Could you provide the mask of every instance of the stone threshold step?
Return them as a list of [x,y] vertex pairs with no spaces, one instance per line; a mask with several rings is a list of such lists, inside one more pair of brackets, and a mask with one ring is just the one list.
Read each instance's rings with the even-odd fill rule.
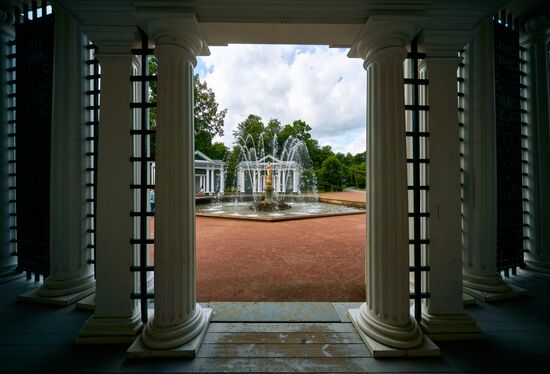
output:
[[[358,308],[362,302],[200,302],[201,307],[213,309],[213,313],[212,322],[351,322],[347,315],[347,310],[351,308]],[[154,313],[154,309],[150,309],[150,316]]]

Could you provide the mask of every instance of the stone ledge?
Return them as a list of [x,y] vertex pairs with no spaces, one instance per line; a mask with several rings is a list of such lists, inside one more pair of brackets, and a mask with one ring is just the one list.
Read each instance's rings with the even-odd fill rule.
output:
[[472,296],[463,292],[462,296],[463,302],[463,306],[468,306],[477,304],[476,301],[476,299]]
[[524,269],[518,269],[518,273],[521,274],[528,276],[546,280],[550,279],[550,273],[548,273],[544,271],[540,271],[540,269],[536,269],[529,266],[528,266]]
[[468,294],[484,302],[491,302],[510,299],[523,296],[527,294],[527,292],[525,289],[509,284],[510,290],[506,292],[501,293],[497,293],[477,290],[469,287],[463,286],[464,293]]
[[475,321],[466,313],[445,315],[431,315],[424,312],[423,311],[420,325],[426,335],[430,337],[434,341],[474,340],[479,340],[483,338],[482,332]]
[[205,308],[203,318],[204,322],[204,327],[199,334],[199,335],[189,342],[183,345],[171,349],[159,350],[150,349],[144,344],[140,335],[134,342],[127,351],[127,358],[135,359],[138,358],[167,358],[171,357],[176,358],[195,358],[209,325],[210,319],[211,321],[213,311],[209,308]]
[[11,271],[13,272],[6,272],[0,275],[0,284],[9,282],[14,280],[19,279],[25,276],[25,274],[23,273],[18,273],[15,271]]
[[54,297],[44,297],[36,295],[38,289],[34,289],[30,291],[24,293],[18,296],[18,301],[27,302],[46,304],[63,306],[67,306],[72,304],[86,297],[95,292],[95,284],[94,286],[82,291],[73,294]]
[[76,303],[75,308],[78,309],[91,311],[95,311],[96,304],[95,301],[95,291],[94,293],[82,299]]
[[133,342],[140,333],[143,327],[140,314],[136,309],[133,316],[129,317],[97,317],[94,315],[89,318],[84,325],[75,341],[78,344],[128,344]]
[[352,323],[374,358],[417,357],[427,357],[440,356],[441,354],[440,349],[425,335],[422,343],[416,347],[408,349],[399,349],[387,346],[371,338],[361,330],[357,322],[357,320],[359,313],[359,309],[349,309],[348,314]]

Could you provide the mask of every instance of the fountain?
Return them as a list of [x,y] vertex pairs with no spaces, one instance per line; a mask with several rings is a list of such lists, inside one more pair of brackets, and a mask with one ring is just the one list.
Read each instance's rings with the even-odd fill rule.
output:
[[264,144],[264,133],[260,135],[256,142],[250,135],[243,139],[238,140],[239,159],[234,170],[226,170],[225,175],[232,174],[234,178],[233,188],[234,192],[221,193],[205,203],[204,199],[197,200],[197,216],[218,217],[254,220],[271,221],[351,214],[360,214],[365,212],[364,206],[353,206],[324,202],[317,193],[316,178],[306,145],[302,140],[290,136],[279,148],[277,135],[274,135],[268,147]]
[[289,209],[292,207],[285,203],[283,198],[279,199],[273,199],[272,171],[272,166],[270,161],[267,166],[266,186],[265,191],[262,198],[260,202],[254,202],[250,207],[250,209],[262,211],[267,211],[284,210]]

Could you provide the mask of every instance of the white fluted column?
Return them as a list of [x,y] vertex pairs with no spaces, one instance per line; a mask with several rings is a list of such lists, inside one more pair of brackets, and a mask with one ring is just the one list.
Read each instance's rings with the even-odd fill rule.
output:
[[465,100],[463,210],[463,278],[464,292],[486,301],[503,298],[515,295],[515,289],[508,285],[496,271],[497,236],[496,133],[493,46],[493,30],[492,19],[480,24],[465,51]]
[[550,103],[549,92],[550,88],[549,84],[550,74],[549,70],[550,62],[550,21],[547,16],[542,19],[535,19],[527,23],[528,30],[522,38],[522,45],[527,48],[529,71],[527,84],[529,93],[528,109],[529,141],[529,159],[530,163],[529,180],[530,194],[529,198],[530,222],[530,247],[525,259],[528,270],[536,271],[550,274],[550,195],[547,191],[550,191],[550,116],[549,111]]
[[129,80],[134,71],[139,71],[139,61],[130,53],[135,39],[135,28],[107,28],[97,29],[88,33],[100,50],[96,55],[101,67],[101,112],[99,129],[98,172],[97,189],[96,268],[96,279],[95,314],[86,322],[77,339],[77,343],[109,343],[132,342],[139,333],[142,327],[139,309],[129,296],[133,291],[133,274],[128,270],[133,263],[133,252],[129,240],[133,235],[132,221],[129,217],[129,212],[133,210],[133,194],[129,186],[132,182],[132,165],[127,161],[132,152],[132,138],[129,134],[132,127],[133,113],[128,108],[129,103],[134,101],[132,85]]
[[[149,355],[183,355],[194,356],[205,332],[212,313],[212,309],[204,309],[196,303],[195,270],[195,209],[194,186],[195,164],[194,156],[193,69],[196,64],[196,56],[206,48],[194,17],[185,18],[153,19],[146,28],[156,45],[155,51],[158,61],[157,140],[156,156],[157,170],[155,226],[155,309],[153,318],[146,325],[141,336],[145,351],[149,350]],[[132,353],[133,347],[128,351]]]
[[253,179],[252,188],[252,193],[257,192],[257,172],[255,171],[252,172]]
[[244,169],[239,169],[238,173],[239,177],[240,188],[240,192],[244,193],[246,192],[245,173]]
[[7,70],[8,66],[8,48],[7,43],[15,38],[15,31],[12,25],[14,21],[14,16],[10,13],[0,9],[0,121],[1,125],[0,132],[0,281],[11,279],[15,275],[16,257],[11,254],[10,236],[9,197],[9,187],[8,183],[9,179],[8,150],[8,108],[7,86],[8,74]]
[[223,165],[220,169],[220,184],[219,193],[223,195],[225,190],[225,178]]
[[[425,338],[417,323],[410,315],[409,287],[408,200],[407,183],[403,70],[403,62],[407,53],[406,44],[410,36],[396,25],[394,30],[389,29],[387,34],[377,34],[373,29],[373,39],[360,42],[356,48],[359,56],[365,59],[364,66],[367,72],[367,170],[368,208],[366,262],[366,302],[358,309],[349,310],[351,319],[375,357],[391,352],[396,355],[403,354],[408,350],[414,350],[424,344]],[[431,354],[437,354],[438,349],[432,346]]]
[[299,193],[299,189],[300,175],[299,171],[296,169],[294,169],[293,172],[293,192],[295,193]]
[[211,193],[215,193],[216,191],[215,169],[213,167],[211,170]]
[[84,91],[84,41],[79,24],[72,16],[61,7],[57,7],[55,17],[53,91],[51,141],[50,204],[50,274],[43,286],[33,293],[20,295],[20,300],[66,305],[74,302],[92,293],[96,289],[92,266],[88,263],[90,253],[86,246],[84,225],[86,200],[85,185],[85,143],[84,112],[82,96]]
[[210,170],[207,166],[206,171],[206,178],[205,193],[209,193],[210,191]]
[[426,273],[428,290],[430,297],[423,302],[421,327],[433,340],[452,340],[475,339],[481,337],[480,331],[473,319],[464,313],[462,281],[461,209],[460,172],[460,155],[457,95],[457,86],[458,52],[468,40],[467,36],[460,35],[456,30],[450,31],[436,30],[438,31],[424,31],[421,35],[420,42],[427,55],[424,61],[429,83],[428,87],[427,104],[431,107],[428,113],[429,145],[429,184],[430,188],[428,196],[430,216],[428,222],[430,242],[427,253],[428,264],[431,270]]

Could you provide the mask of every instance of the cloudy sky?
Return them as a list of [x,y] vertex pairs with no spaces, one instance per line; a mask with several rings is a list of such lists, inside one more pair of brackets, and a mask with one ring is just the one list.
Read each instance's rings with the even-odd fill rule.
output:
[[305,120],[313,129],[311,134],[323,145],[331,145],[334,151],[354,154],[365,151],[365,114],[366,74],[363,68],[361,59],[351,59],[346,57],[347,49],[334,49],[323,46],[249,45],[231,45],[227,47],[211,47],[211,56],[200,58],[196,70],[199,75],[214,91],[221,108],[227,108],[228,112],[225,121],[223,142],[227,145],[233,144],[232,130],[251,113],[258,115],[266,122],[271,118],[279,118],[283,125],[297,119]]

